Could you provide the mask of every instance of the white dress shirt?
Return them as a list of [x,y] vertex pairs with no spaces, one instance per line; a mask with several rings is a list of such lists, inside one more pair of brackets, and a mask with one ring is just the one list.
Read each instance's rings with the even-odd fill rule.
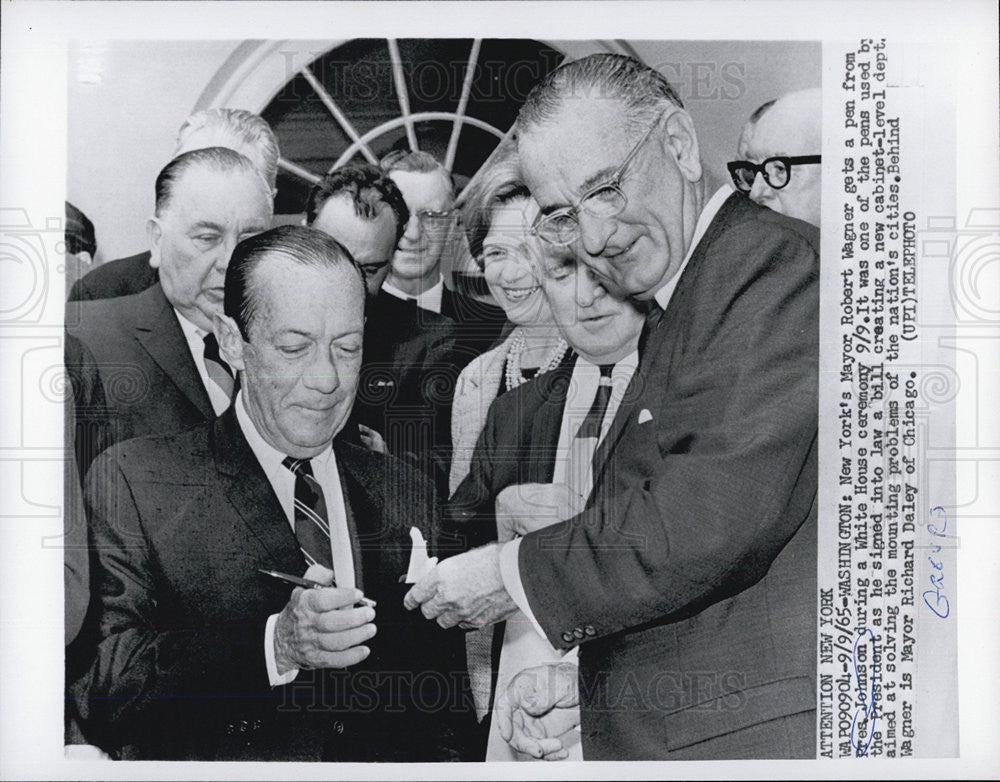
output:
[[204,355],[205,348],[204,339],[208,332],[200,328],[189,320],[175,308],[174,313],[180,325],[203,385],[207,392],[216,416],[221,415],[229,407],[230,399],[220,386],[209,377],[207,370]]
[[[331,536],[331,552],[337,586],[342,587],[355,587],[355,575],[351,541],[347,521],[346,508],[338,469],[332,447],[328,448],[310,460],[314,477],[323,490]],[[294,496],[295,474],[281,463],[288,455],[277,450],[263,439],[251,420],[245,406],[243,390],[237,393],[235,405],[236,417],[242,432],[276,495],[294,533]],[[282,675],[278,674],[274,654],[274,631],[278,613],[268,618],[265,628],[264,650],[269,679],[272,686],[286,684],[294,679],[299,670],[294,669]]]
[[[723,186],[717,190],[707,202],[697,221],[690,245],[684,259],[677,272],[654,296],[661,308],[665,310],[691,257],[720,208],[733,191],[732,186]],[[522,537],[501,546],[500,555],[500,569],[505,588],[517,606],[527,617],[538,634],[545,638],[545,634],[531,610],[520,576],[518,561],[518,552]],[[601,434],[603,437],[620,404],[622,391],[617,397],[614,390]],[[562,445],[563,431],[560,433],[560,445]],[[619,372],[616,365],[615,376]]]
[[441,315],[443,290],[443,279],[439,278],[438,282],[433,286],[419,294],[415,297],[403,291],[389,282],[388,279],[382,285],[383,290],[393,296],[403,300],[408,300],[415,299],[418,307]]

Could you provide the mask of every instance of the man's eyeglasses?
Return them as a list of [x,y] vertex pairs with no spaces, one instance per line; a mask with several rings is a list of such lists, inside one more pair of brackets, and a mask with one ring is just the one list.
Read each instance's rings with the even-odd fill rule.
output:
[[621,188],[621,181],[629,165],[652,133],[659,125],[668,110],[664,110],[635,145],[609,180],[590,189],[581,197],[577,205],[564,207],[547,214],[538,214],[530,232],[553,246],[566,246],[577,240],[580,235],[579,214],[581,210],[594,217],[604,219],[613,217],[623,212],[627,205],[627,198]]
[[780,189],[786,186],[790,180],[792,165],[817,164],[821,163],[821,155],[809,155],[805,156],[778,156],[765,159],[762,163],[758,164],[748,161],[733,161],[726,164],[735,185],[740,191],[749,193],[752,189],[755,180],[758,173],[762,174],[766,183],[773,189]]

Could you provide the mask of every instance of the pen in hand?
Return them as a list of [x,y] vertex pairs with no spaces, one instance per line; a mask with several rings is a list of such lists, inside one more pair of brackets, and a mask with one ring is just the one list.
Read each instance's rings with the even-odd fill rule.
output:
[[[289,584],[305,588],[317,588],[336,587],[336,583],[326,584],[278,571],[260,568],[259,572],[268,576]],[[374,609],[377,604],[374,600],[363,596],[359,601],[359,603]]]

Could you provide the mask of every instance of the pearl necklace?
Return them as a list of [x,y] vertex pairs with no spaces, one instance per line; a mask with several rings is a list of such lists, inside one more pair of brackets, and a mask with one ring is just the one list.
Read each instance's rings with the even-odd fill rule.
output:
[[[523,329],[519,329],[514,336],[507,355],[506,368],[506,387],[508,391],[526,382],[522,373],[521,356],[526,346],[526,341]],[[569,347],[567,342],[560,336],[556,345],[538,369],[538,375],[555,369],[561,362],[565,353]]]

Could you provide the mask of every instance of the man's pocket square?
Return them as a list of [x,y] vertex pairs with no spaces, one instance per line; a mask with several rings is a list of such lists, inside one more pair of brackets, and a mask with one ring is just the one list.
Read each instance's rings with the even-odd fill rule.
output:
[[653,417],[649,410],[644,408],[640,412],[638,416],[638,424],[642,424],[646,422],[651,421]]
[[412,545],[409,563],[404,583],[416,583],[438,563],[437,557],[428,557],[427,550],[427,545],[419,529],[411,526],[410,533]]

